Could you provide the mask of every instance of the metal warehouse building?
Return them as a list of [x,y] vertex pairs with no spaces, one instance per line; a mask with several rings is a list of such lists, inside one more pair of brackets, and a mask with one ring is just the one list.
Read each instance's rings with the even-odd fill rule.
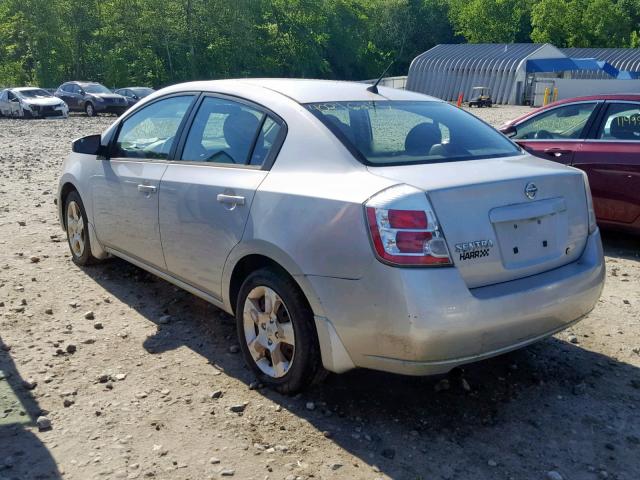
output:
[[[468,101],[473,86],[491,87],[494,104],[536,104],[536,95],[547,86],[554,87],[555,83],[563,82],[563,92],[571,92],[572,86],[568,82],[578,79],[600,80],[601,85],[592,84],[587,88],[632,88],[640,88],[640,81],[625,83],[623,87],[616,87],[620,84],[603,84],[604,79],[625,79],[630,80],[640,78],[640,49],[559,49],[549,44],[440,44],[423,53],[414,59],[409,69],[406,88],[450,101],[455,101],[461,92]],[[577,90],[584,89],[584,84],[579,87],[574,83]]]

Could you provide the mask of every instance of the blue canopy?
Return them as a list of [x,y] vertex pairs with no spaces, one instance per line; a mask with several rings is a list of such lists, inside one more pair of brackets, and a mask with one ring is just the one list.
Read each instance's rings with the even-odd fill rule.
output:
[[599,70],[603,71],[612,77],[618,79],[636,79],[640,78],[640,74],[636,72],[621,71],[606,62],[596,60],[595,58],[572,58],[566,57],[564,58],[532,59],[527,61],[526,70],[528,73],[545,72],[576,71],[581,70]]

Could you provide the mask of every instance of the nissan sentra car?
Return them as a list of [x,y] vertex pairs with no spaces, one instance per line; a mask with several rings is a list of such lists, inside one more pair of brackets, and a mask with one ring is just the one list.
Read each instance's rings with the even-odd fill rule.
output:
[[530,156],[506,137],[473,116],[442,101],[416,93],[354,83],[311,80],[248,79],[195,82],[171,86],[144,98],[102,134],[77,139],[62,168],[57,199],[62,226],[66,230],[73,261],[82,266],[113,256],[120,257],[204,299],[235,316],[241,351],[260,381],[284,393],[297,392],[330,371],[339,373],[360,367],[412,375],[442,374],[457,366],[520,348],[567,328],[592,310],[600,295],[605,275],[602,247],[585,175],[579,170]]

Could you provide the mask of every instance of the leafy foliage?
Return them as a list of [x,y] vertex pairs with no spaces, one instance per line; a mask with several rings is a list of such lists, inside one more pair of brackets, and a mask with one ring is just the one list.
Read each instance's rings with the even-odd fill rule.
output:
[[640,0],[81,0],[0,0],[0,85],[38,84],[52,88],[69,79],[98,80],[110,86],[139,85],[160,86],[186,80],[254,76],[293,76],[350,79],[375,78],[394,60],[389,74],[402,74],[416,55],[439,43],[464,42],[549,42],[559,46],[640,46]]

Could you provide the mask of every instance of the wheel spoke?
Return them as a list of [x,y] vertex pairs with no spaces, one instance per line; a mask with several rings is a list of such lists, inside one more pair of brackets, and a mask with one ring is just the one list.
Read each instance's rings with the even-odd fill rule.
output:
[[82,216],[81,215],[78,219],[77,224],[78,233],[80,233],[83,231],[84,225]]
[[264,295],[265,303],[265,313],[269,315],[275,314],[279,305],[281,301],[278,296],[272,289],[268,288],[269,289],[265,289]]
[[256,299],[247,298],[245,305],[244,314],[246,320],[251,320],[254,324],[259,325],[259,319],[262,312],[260,310]]
[[289,363],[283,354],[280,348],[280,343],[274,345],[274,347],[271,351],[272,366],[277,377],[284,375],[289,369]]
[[257,360],[264,357],[267,350],[267,348],[261,343],[259,335],[247,344],[254,360]]
[[279,333],[279,338],[281,342],[288,344],[295,347],[295,336],[293,326],[291,322],[288,322],[278,323]]

